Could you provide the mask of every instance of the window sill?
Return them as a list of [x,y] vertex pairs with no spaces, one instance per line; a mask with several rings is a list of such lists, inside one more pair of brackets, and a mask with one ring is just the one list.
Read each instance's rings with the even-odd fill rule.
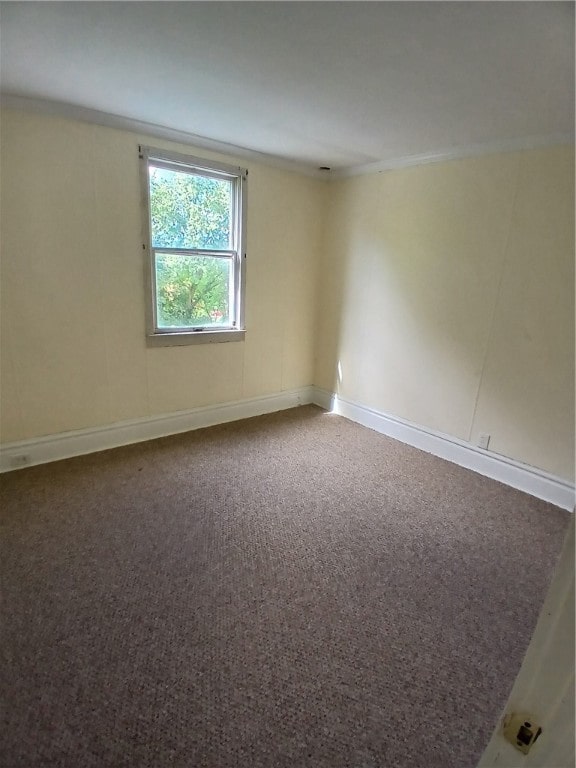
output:
[[158,333],[147,336],[147,347],[178,346],[208,343],[215,343],[243,341],[245,337],[245,330],[209,330],[193,332],[176,332]]

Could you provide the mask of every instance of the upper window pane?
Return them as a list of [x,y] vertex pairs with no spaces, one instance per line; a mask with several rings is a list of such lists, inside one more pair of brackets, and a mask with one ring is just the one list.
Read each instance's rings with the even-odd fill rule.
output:
[[225,179],[219,179],[183,171],[170,170],[149,164],[149,182],[152,246],[156,248],[177,248],[219,250],[227,250],[232,248],[231,238],[232,204],[232,182]]

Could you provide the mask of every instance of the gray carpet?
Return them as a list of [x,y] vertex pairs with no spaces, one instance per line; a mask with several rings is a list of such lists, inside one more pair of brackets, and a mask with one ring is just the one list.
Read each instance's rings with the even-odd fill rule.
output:
[[310,406],[8,474],[1,479],[3,608],[1,629],[3,722],[0,737],[0,764],[5,767],[120,768],[233,768],[473,768],[481,755],[518,671],[557,559],[569,516],[557,508]]

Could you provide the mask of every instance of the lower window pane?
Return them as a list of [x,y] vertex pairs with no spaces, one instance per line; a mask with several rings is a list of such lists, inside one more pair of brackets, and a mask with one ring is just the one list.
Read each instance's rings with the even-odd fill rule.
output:
[[204,256],[192,256],[162,253],[156,254],[157,324],[160,329],[187,328],[195,326],[230,327],[232,276],[232,260],[227,258],[219,258]]

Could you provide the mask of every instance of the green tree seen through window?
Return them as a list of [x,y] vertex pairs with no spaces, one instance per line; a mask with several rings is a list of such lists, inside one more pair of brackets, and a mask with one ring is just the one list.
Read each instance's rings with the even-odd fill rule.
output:
[[[150,166],[150,199],[152,242],[153,248],[173,248],[215,250],[230,250],[231,183],[224,180]],[[231,271],[231,260],[201,255],[185,255],[156,253],[157,310],[159,327],[183,327],[225,324],[229,322],[229,302]]]

